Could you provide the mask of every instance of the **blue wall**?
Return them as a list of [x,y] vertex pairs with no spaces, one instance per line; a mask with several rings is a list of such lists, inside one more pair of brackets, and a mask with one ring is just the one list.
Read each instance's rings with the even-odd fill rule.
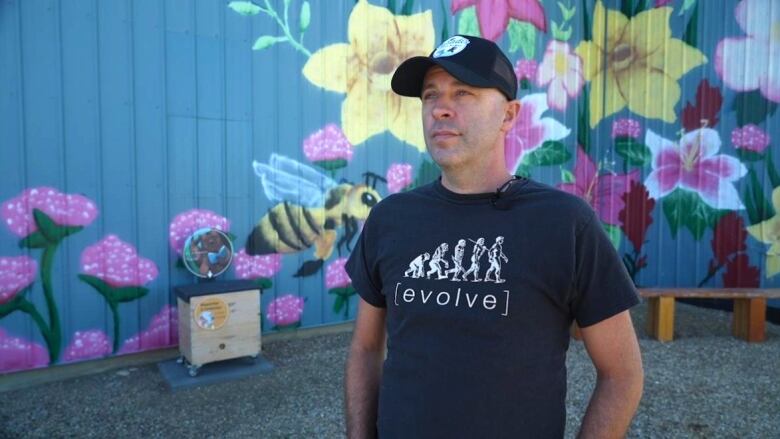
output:
[[[7,283],[0,337],[6,344],[6,363],[0,362],[0,372],[47,365],[51,349],[33,315],[18,308],[22,296],[39,311],[47,328],[51,325],[46,295],[55,302],[61,323],[58,361],[76,361],[120,352],[104,345],[113,345],[115,316],[106,299],[77,275],[86,273],[79,260],[86,249],[112,234],[156,267],[155,279],[134,285],[149,290],[139,298],[118,304],[120,344],[147,331],[147,340],[135,350],[175,344],[175,321],[168,318],[168,305],[175,305],[171,287],[196,281],[178,262],[179,256],[169,243],[170,224],[176,216],[193,209],[207,210],[228,220],[239,251],[255,225],[277,202],[268,199],[252,166],[253,159],[266,164],[274,153],[289,157],[337,180],[360,184],[366,171],[384,176],[393,164],[410,164],[412,173],[396,183],[407,188],[433,179],[428,155],[390,129],[356,141],[341,113],[345,94],[329,90],[302,74],[305,66],[333,44],[347,44],[351,13],[358,7],[354,0],[310,1],[310,24],[300,33],[302,1],[289,3],[289,29],[301,48],[284,41],[253,51],[258,37],[283,35],[283,27],[268,14],[277,11],[283,25],[285,1],[270,1],[270,11],[244,10],[223,0],[96,0],[90,1],[0,0],[0,202],[7,203],[35,188],[50,187],[64,194],[82,195],[93,202],[99,214],[81,230],[61,240],[50,266],[44,266],[41,248],[19,248],[20,236],[7,227],[0,231],[0,257],[36,266],[26,271],[31,288],[17,292]],[[683,125],[683,110],[688,102],[695,106],[697,89],[705,78],[723,99],[714,128],[723,143],[719,150],[753,171],[733,181],[743,207],[734,209],[707,206],[695,192],[678,192],[655,200],[642,254],[648,263],[635,274],[641,286],[748,286],[779,287],[779,278],[767,268],[769,244],[747,234],[746,228],[774,218],[772,171],[780,166],[780,154],[772,144],[754,153],[732,143],[732,131],[753,124],[777,143],[780,131],[774,98],[760,90],[734,90],[715,67],[717,46],[727,37],[740,38],[747,34],[730,11],[744,2],[695,2],[685,10],[682,1],[669,1],[671,36],[703,54],[705,61],[690,68],[681,67],[688,61],[668,59],[665,69],[680,68],[678,102],[648,103],[644,111],[628,107],[595,121],[582,118],[593,86],[588,78],[567,99],[567,109],[550,108],[542,116],[557,121],[568,134],[552,137],[515,170],[550,184],[565,184],[585,174],[577,168],[578,149],[606,176],[635,172],[637,182],[646,182],[653,169],[645,142],[647,129],[673,141],[692,129]],[[275,323],[265,315],[264,331],[331,324],[354,318],[357,299],[348,285],[336,282],[338,248],[312,276],[293,277],[303,263],[313,259],[313,249],[280,256],[281,267],[265,277],[273,283],[262,296],[264,314],[274,299],[290,294],[305,300],[300,321]],[[534,60],[541,70],[551,40],[566,42],[572,52],[592,37],[597,7],[590,2],[563,0],[571,13],[553,1],[544,1],[541,26],[512,21],[496,38],[514,61]],[[449,1],[371,1],[371,8],[393,9],[399,20],[431,14],[419,32],[433,35],[436,44],[455,32],[489,33],[472,7],[453,12]],[[331,170],[304,155],[303,142],[328,124],[347,132],[353,156],[340,168]],[[731,211],[742,221],[737,228],[725,229],[727,235],[741,235],[746,248],[730,253],[716,265],[712,242],[719,219]],[[645,159],[629,164],[612,135],[613,121],[626,118],[640,122],[642,134],[629,145]],[[622,254],[633,255],[633,247],[621,225],[604,223]],[[644,2],[604,1],[606,10],[643,13]],[[548,93],[550,85],[530,79],[520,97]],[[93,334],[94,349],[71,349],[77,332]],[[652,116],[653,104],[674,107],[674,121]],[[675,207],[702,210],[701,217],[670,216]],[[333,73],[356,68],[325,57]],[[382,197],[399,188],[381,183],[376,187]],[[773,3],[767,15],[778,24],[780,7]],[[46,294],[43,277],[49,269],[52,289]],[[767,50],[780,54],[777,40],[771,40]],[[746,266],[733,262],[740,255],[747,257]],[[242,276],[231,268],[224,278]],[[655,20],[653,32],[667,25]],[[682,195],[690,204],[673,204]]]

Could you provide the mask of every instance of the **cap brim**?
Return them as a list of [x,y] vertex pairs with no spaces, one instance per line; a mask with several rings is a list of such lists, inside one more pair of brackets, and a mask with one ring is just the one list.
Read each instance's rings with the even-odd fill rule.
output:
[[422,56],[416,56],[408,59],[399,65],[392,77],[391,82],[391,86],[394,92],[403,96],[416,97],[420,97],[425,76],[429,69],[434,66],[440,66],[451,75],[460,81],[466,84],[477,87],[494,87],[493,83],[456,63],[450,61],[445,58],[434,58]]

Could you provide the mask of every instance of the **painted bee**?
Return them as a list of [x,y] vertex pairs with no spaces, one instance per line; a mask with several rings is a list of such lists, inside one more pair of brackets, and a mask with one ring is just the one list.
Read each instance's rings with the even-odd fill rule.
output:
[[[372,173],[363,174],[366,180],[365,184],[338,183],[310,167],[294,160],[277,154],[272,154],[267,164],[253,160],[254,173],[260,178],[266,197],[276,204],[264,215],[253,229],[246,242],[246,252],[251,255],[300,252],[314,246],[315,260],[307,261],[300,267],[295,277],[306,276],[316,273],[333,252],[334,244],[340,254],[343,245],[351,252],[351,242],[358,233],[358,221],[365,220],[371,208],[382,199],[375,188],[377,180],[385,181],[382,177]],[[340,240],[336,243],[337,231],[341,226],[345,230]]]

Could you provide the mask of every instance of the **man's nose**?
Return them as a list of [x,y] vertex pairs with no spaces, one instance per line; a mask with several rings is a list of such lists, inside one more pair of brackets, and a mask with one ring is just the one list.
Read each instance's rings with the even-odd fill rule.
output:
[[441,98],[437,99],[435,105],[433,109],[433,118],[438,119],[449,118],[453,116],[453,110],[452,112],[451,102],[446,98]]

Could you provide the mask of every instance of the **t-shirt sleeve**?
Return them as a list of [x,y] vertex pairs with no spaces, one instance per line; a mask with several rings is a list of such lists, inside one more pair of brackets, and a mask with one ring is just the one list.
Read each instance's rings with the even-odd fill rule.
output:
[[575,257],[574,294],[572,305],[572,313],[580,327],[587,327],[613,316],[636,305],[639,301],[637,290],[623,263],[604,230],[595,213],[589,209],[589,213],[576,235]]
[[370,214],[360,234],[358,241],[347,262],[345,268],[357,292],[365,301],[374,306],[383,308],[387,307],[385,297],[382,293],[382,283],[379,274],[378,263],[375,251],[377,245],[375,240],[376,234],[374,230],[374,222]]

